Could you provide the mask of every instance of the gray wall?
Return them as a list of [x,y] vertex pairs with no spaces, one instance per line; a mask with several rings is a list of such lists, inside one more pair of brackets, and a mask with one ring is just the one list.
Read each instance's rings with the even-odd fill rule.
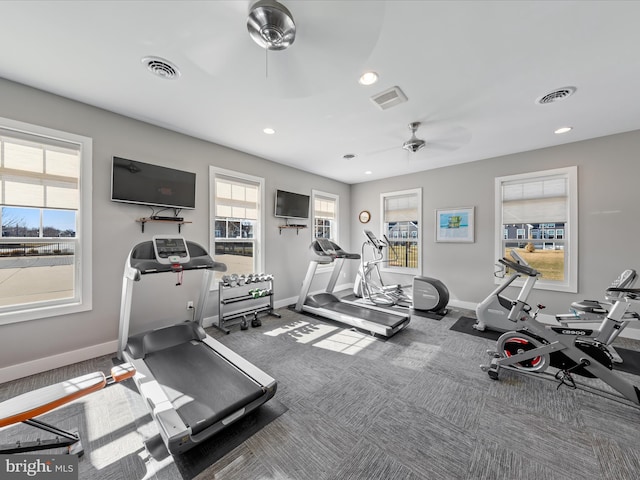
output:
[[[578,275],[578,294],[535,290],[530,300],[546,305],[546,313],[566,313],[571,302],[582,298],[603,299],[605,289],[625,268],[633,268],[640,271],[640,260],[633,245],[640,234],[638,179],[640,175],[640,163],[637,156],[640,151],[640,130],[622,134],[423,172],[353,186],[351,200],[354,213],[367,208],[372,214],[370,225],[377,233],[380,229],[380,193],[413,188],[422,187],[423,203],[423,275],[439,278],[448,286],[453,299],[463,302],[479,303],[495,287],[493,282],[494,248],[494,177],[578,165],[579,238]],[[475,206],[475,244],[436,243],[434,239],[435,208]],[[363,227],[353,215],[351,220],[353,248],[360,248]]]
[[[0,326],[0,368],[87,348],[116,340],[117,334],[123,267],[127,254],[133,245],[162,233],[178,234],[176,226],[159,223],[146,223],[144,235],[135,219],[150,214],[148,207],[110,202],[111,157],[115,155],[195,172],[197,176],[196,210],[182,212],[185,219],[194,223],[182,226],[182,235],[208,248],[209,212],[209,165],[265,177],[266,189],[265,270],[276,277],[276,301],[296,297],[306,270],[308,248],[311,238],[311,229],[302,230],[297,236],[295,230],[283,230],[280,236],[278,226],[284,222],[273,216],[275,190],[279,188],[309,195],[313,188],[340,195],[340,214],[344,221],[340,228],[341,239],[349,244],[350,185],[304,172],[214,144],[200,140],[15,83],[0,79],[0,116],[86,136],[93,138],[93,311]],[[198,282],[189,280],[185,274],[185,287],[175,288],[175,278],[168,275],[140,282],[134,296],[133,318],[180,320],[187,317],[186,299],[197,299]],[[213,293],[210,306],[205,315],[214,315],[217,311],[217,294]]]
[[[11,82],[0,79],[0,116],[82,135],[93,138],[93,311],[0,326],[0,368],[37,360],[116,341],[122,272],[127,253],[134,244],[162,233],[176,233],[177,227],[161,224],[147,224],[144,235],[135,219],[150,213],[145,207],[110,202],[110,164],[113,154],[197,172],[197,210],[184,212],[185,219],[194,222],[183,227],[183,235],[207,247],[209,222],[208,193],[208,166],[212,165],[262,176],[266,179],[266,270],[276,277],[276,301],[296,297],[307,266],[307,250],[311,237],[310,229],[301,231],[285,230],[280,234],[277,226],[282,222],[271,215],[275,188],[311,194],[312,188],[340,195],[340,243],[352,251],[360,251],[363,226],[357,221],[357,212],[365,208],[373,214],[367,227],[379,232],[379,193],[419,187],[423,188],[423,274],[439,278],[447,284],[454,301],[471,304],[481,301],[493,287],[494,243],[494,178],[498,176],[574,165],[578,165],[579,197],[579,290],[578,295],[536,290],[533,300],[547,305],[547,312],[566,312],[571,301],[584,298],[602,298],[604,288],[625,268],[640,269],[632,243],[640,235],[640,225],[637,221],[638,197],[636,181],[640,176],[637,154],[640,150],[640,132],[634,132],[351,186],[294,169]],[[188,281],[181,291],[158,277],[139,289],[133,314],[149,319],[186,317],[185,301],[196,296],[197,282]],[[476,206],[476,241],[472,244],[452,244],[434,243],[434,209],[458,206]],[[340,283],[352,281],[356,266],[348,266]],[[214,315],[217,298],[214,293],[207,315]]]

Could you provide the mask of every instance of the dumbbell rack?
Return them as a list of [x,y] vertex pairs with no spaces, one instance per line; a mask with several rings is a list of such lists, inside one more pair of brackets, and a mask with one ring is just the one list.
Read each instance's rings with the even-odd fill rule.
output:
[[[274,312],[273,275],[263,275],[261,279],[247,283],[243,283],[237,282],[233,283],[219,282],[219,287],[218,304],[219,304],[217,329],[218,328],[227,334],[231,332],[226,326],[234,325],[238,323],[244,318],[246,321],[249,316],[257,319],[259,314],[265,312],[270,315],[280,318],[280,314]],[[225,313],[231,304],[244,303],[250,307]],[[260,290],[265,293],[254,295],[249,293],[250,290]],[[262,286],[262,288],[258,289],[257,286]]]

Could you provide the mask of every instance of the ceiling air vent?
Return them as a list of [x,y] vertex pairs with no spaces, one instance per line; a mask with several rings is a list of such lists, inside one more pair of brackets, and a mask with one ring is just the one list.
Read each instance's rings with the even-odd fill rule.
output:
[[391,88],[382,92],[371,97],[371,100],[379,107],[383,110],[385,110],[402,103],[408,101],[406,96],[399,87],[395,86]]
[[547,104],[556,102],[564,99],[572,95],[576,91],[576,87],[568,86],[556,90],[546,94],[536,100],[537,103],[542,104]]
[[159,57],[145,57],[141,60],[143,64],[145,64],[148,70],[152,73],[156,75],[165,79],[174,79],[180,77],[180,72],[177,67],[170,62],[166,60]]

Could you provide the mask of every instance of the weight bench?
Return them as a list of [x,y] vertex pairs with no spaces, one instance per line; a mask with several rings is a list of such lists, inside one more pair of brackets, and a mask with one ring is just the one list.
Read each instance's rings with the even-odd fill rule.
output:
[[67,447],[69,454],[76,454],[81,457],[84,452],[77,430],[73,431],[66,431],[44,422],[35,418],[60,406],[116,383],[134,376],[136,372],[132,364],[122,364],[111,369],[111,375],[107,377],[103,372],[95,372],[81,376],[19,395],[0,403],[0,429],[20,422],[48,432],[54,434],[56,438],[24,442],[18,440],[15,444],[0,445],[0,454],[9,454],[63,447]]

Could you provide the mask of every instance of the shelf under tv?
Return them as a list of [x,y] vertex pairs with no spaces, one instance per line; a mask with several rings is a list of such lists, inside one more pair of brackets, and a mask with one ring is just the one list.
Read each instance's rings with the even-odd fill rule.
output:
[[178,232],[181,233],[181,225],[192,223],[191,221],[177,220],[172,220],[164,219],[166,220],[159,219],[155,219],[148,217],[141,217],[135,221],[141,223],[141,230],[143,234],[144,232],[145,223],[151,222],[162,223],[169,223],[178,225]]
[[288,225],[282,225],[278,226],[280,234],[281,234],[283,228],[284,229],[296,229],[297,234],[298,234],[300,229],[304,229],[308,227],[305,225],[292,225],[286,224]]

